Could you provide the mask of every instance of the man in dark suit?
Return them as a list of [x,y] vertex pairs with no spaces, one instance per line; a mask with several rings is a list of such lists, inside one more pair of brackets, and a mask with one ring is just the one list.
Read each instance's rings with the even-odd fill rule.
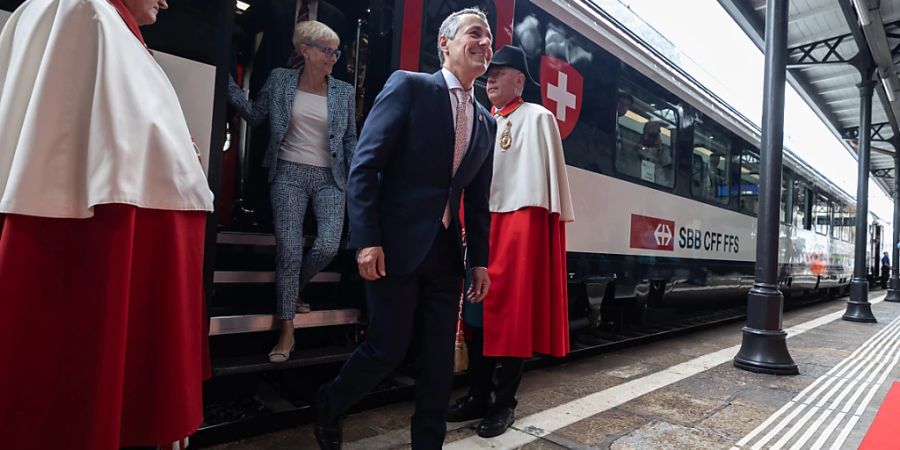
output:
[[320,448],[341,448],[341,416],[385,377],[402,361],[413,339],[416,343],[416,409],[411,426],[413,449],[440,449],[446,433],[446,411],[451,387],[455,331],[464,270],[459,213],[461,194],[465,189],[465,219],[468,243],[468,264],[472,269],[473,282],[468,294],[470,301],[482,301],[488,289],[488,238],[490,223],[489,200],[496,126],[488,111],[474,100],[474,80],[485,72],[492,57],[492,36],[485,15],[478,9],[467,9],[449,15],[441,26],[437,39],[443,69],[431,75],[398,71],[390,77],[368,116],[352,162],[347,189],[351,247],[356,249],[360,274],[366,279],[369,319],[368,339],[358,347],[334,380],[320,389],[316,401],[318,415],[315,432]]

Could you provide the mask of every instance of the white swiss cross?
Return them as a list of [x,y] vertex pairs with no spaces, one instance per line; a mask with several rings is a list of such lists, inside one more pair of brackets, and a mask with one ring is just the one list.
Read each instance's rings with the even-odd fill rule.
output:
[[568,80],[568,75],[562,72],[558,72],[558,86],[548,82],[547,91],[547,98],[556,102],[556,116],[558,120],[565,122],[567,109],[575,109],[576,105],[576,96],[567,90]]
[[663,247],[668,245],[672,237],[671,230],[667,224],[658,224],[654,233],[657,245]]

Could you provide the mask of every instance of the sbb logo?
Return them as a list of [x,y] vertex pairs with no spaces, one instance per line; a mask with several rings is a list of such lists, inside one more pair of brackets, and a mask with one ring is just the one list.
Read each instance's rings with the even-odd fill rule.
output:
[[670,251],[674,251],[674,242],[675,222],[673,221],[653,217],[631,214],[631,223],[630,247],[644,249]]

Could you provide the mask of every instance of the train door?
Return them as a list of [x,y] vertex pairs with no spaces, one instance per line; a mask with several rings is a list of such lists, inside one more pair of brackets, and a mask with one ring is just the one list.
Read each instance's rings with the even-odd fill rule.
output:
[[[395,0],[320,0],[314,9],[307,11],[308,17],[326,24],[339,35],[341,54],[331,74],[336,78],[355,86],[357,110],[355,116],[358,125],[362,124],[364,115],[392,68],[393,53]],[[231,74],[250,99],[255,99],[273,69],[289,66],[296,61],[293,57],[293,29],[301,2],[292,0],[249,1],[237,3],[233,25],[234,30],[231,51]],[[250,128],[235,114],[229,117],[229,127],[232,132],[231,146],[234,152],[226,167],[218,207],[220,228],[227,231],[270,233],[272,229],[267,172],[262,166],[262,160],[269,142],[268,123]]]
[[[212,295],[209,301],[211,348],[215,373],[229,373],[249,367],[266,370],[255,361],[269,344],[270,335],[258,332],[277,328],[274,317],[276,292],[276,248],[272,222],[268,170],[261,165],[270,140],[268,120],[253,127],[241,118],[235,107],[222,112],[228,137],[221,166],[222,175],[217,200],[217,225]],[[318,0],[313,8],[303,12],[311,19],[324,23],[340,37],[339,55],[331,74],[334,78],[352,84],[357,108],[350,115],[359,127],[385,79],[393,68],[396,13],[395,0]],[[246,99],[257,101],[273,70],[290,66],[295,62],[293,36],[301,3],[295,0],[247,0],[231,4],[222,94],[235,96],[234,84]],[[347,236],[345,219],[341,250],[323,271],[315,275],[301,294],[304,301],[312,305],[312,313],[296,315],[295,325],[299,337],[305,344],[295,363],[300,365],[303,351],[334,345],[336,339],[345,345],[352,345],[355,339],[355,329],[361,321],[362,293],[351,252],[343,250]],[[315,219],[309,204],[302,233],[304,252],[308,251],[316,234]],[[347,348],[341,347],[334,354],[341,354]]]
[[882,253],[883,226],[877,222],[871,224],[869,228],[870,232],[870,243],[868,257],[869,279],[874,282],[880,278],[880,261]]

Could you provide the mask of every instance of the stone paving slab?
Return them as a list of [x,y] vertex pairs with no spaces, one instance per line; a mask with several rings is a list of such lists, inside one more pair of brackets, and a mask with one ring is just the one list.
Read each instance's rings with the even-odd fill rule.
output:
[[674,424],[661,421],[656,421],[641,427],[618,439],[609,446],[610,450],[657,449],[669,448],[674,449],[705,449],[728,448],[730,442],[721,436],[701,429]]
[[[728,448],[752,431],[797,394],[848,356],[864,342],[900,314],[900,305],[883,302],[873,306],[879,324],[862,324],[836,320],[789,339],[788,347],[801,372],[799,376],[772,376],[737,370],[729,363],[722,364],[531,440],[519,448],[538,449],[656,449],[660,448],[697,449]],[[612,352],[526,373],[520,391],[517,415],[519,419],[646,376],[718,350],[740,344],[742,324],[735,323],[620,351]],[[409,448],[408,420],[412,412],[412,402],[367,411],[347,417],[345,432],[348,449],[384,449]],[[311,427],[307,426],[215,447],[219,450],[248,449],[297,449],[314,448]],[[845,443],[843,448],[857,448],[892,380],[900,379],[900,371],[896,366]],[[784,329],[844,309],[844,298],[785,313]],[[474,435],[474,422],[452,426],[445,442],[468,442]]]

